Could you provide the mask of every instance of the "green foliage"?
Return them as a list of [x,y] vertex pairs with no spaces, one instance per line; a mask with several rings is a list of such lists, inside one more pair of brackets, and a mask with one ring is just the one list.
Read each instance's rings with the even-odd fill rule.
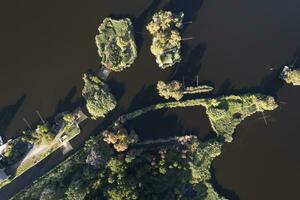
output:
[[173,98],[177,100],[179,100],[186,94],[192,94],[208,92],[212,91],[214,88],[210,86],[203,85],[195,87],[185,87],[178,81],[176,81],[174,80],[167,84],[166,83],[162,81],[158,81],[157,85],[157,89],[160,96],[166,99]]
[[36,130],[32,132],[32,137],[36,138],[39,143],[47,143],[53,140],[55,136],[51,132],[51,128],[49,123],[44,123],[46,124],[38,125],[37,126]]
[[[87,195],[90,193],[94,194],[93,192],[93,185],[97,183],[101,177],[97,170],[91,167],[89,163],[86,162],[86,158],[90,153],[93,148],[96,151],[101,151],[101,155],[103,156],[103,160],[109,160],[112,155],[112,151],[110,147],[104,143],[102,137],[98,136],[94,137],[87,141],[85,147],[67,159],[49,172],[45,175],[37,180],[29,187],[13,197],[12,200],[19,200],[58,199],[69,199],[67,200],[76,199],[89,199]],[[94,199],[103,199],[96,193],[97,198],[91,198]],[[104,170],[103,166],[100,171]]]
[[[161,199],[165,200],[172,199],[183,199],[187,198],[185,190],[188,183],[196,192],[199,185],[209,185],[210,175],[209,168],[214,157],[218,156],[220,153],[221,144],[217,142],[209,142],[205,143],[199,142],[195,137],[183,143],[182,142],[168,147],[164,147],[157,152],[158,148],[152,149],[148,149],[138,156],[131,160],[131,162],[125,162],[117,158],[113,158],[108,162],[107,183],[102,188],[108,199],[145,199],[143,200]],[[200,199],[207,199],[214,191],[209,191],[206,186],[206,190],[198,191],[198,195],[204,197]]]
[[217,134],[222,136],[228,142],[232,142],[232,135],[235,129],[245,118],[250,116],[257,112],[262,112],[266,110],[274,110],[278,106],[275,101],[273,97],[268,96],[260,94],[246,94],[238,96],[233,95],[227,96],[207,100],[206,107],[206,112],[208,116],[211,123],[212,127]]
[[[123,154],[112,154],[109,145],[104,143],[102,137],[98,136],[89,140],[83,149],[66,160],[43,177],[37,180],[33,185],[14,197],[13,200],[42,199],[91,199],[134,200],[141,199],[145,200],[160,199],[164,200],[175,199],[190,199],[186,190],[187,184],[191,187],[198,199],[221,199],[213,189],[209,183],[210,177],[209,169],[213,158],[220,154],[221,144],[215,141],[201,142],[195,137],[181,137],[176,143],[167,145],[137,149],[133,149]],[[103,166],[96,170],[89,165],[91,164],[84,162],[92,149],[99,150],[106,161]],[[104,152],[110,152],[105,154]]]
[[65,113],[63,116],[63,120],[69,123],[73,123],[75,120],[75,118],[73,114],[69,113]]
[[82,91],[82,95],[86,100],[86,106],[89,112],[92,116],[92,119],[96,119],[100,117],[104,117],[107,113],[115,108],[117,103],[114,97],[110,92],[110,90],[108,86],[97,77],[86,74],[85,73],[83,77],[84,83],[84,87]]
[[157,62],[160,68],[164,69],[168,67],[172,66],[176,63],[181,61],[181,46],[180,41],[181,43],[181,37],[178,30],[182,28],[182,22],[184,15],[182,12],[178,15],[174,14],[169,11],[159,11],[153,15],[152,20],[147,26],[147,29],[153,37],[152,44],[150,49],[152,53],[156,58],[156,62]]
[[19,137],[7,143],[7,147],[0,161],[0,168],[6,168],[11,166],[18,162],[28,151],[28,143],[24,142],[21,137]]
[[300,85],[300,70],[293,70],[287,67],[285,67],[281,75],[284,80],[288,83],[290,83],[294,85]]
[[119,72],[132,65],[137,56],[137,52],[134,35],[132,31],[133,29],[131,20],[127,18],[119,20],[115,20],[110,18],[106,18],[99,27],[99,35],[96,36],[96,42],[98,49],[99,56],[101,57],[101,63],[106,67],[114,71]]
[[4,155],[6,158],[11,158],[13,155],[14,146],[12,142],[8,144],[6,149]]
[[167,84],[162,81],[158,81],[157,85],[157,89],[160,96],[165,98],[166,99],[173,98],[177,100],[179,100],[183,97],[184,93],[183,95],[184,88],[182,84],[178,81],[173,81],[168,84]]
[[103,133],[104,141],[108,144],[112,144],[114,148],[117,152],[122,152],[128,149],[129,145],[136,143],[137,143],[138,139],[138,135],[132,130],[128,135],[128,131],[125,128],[121,127],[116,128],[118,129],[113,130],[113,132],[106,130]]

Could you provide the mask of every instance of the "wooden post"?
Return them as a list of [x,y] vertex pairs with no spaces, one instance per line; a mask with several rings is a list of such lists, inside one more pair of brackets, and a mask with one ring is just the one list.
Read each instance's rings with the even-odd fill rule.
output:
[[24,117],[23,120],[31,131],[32,131],[32,128],[29,123]]
[[263,112],[261,112],[261,113],[263,117],[263,119],[266,125],[267,125],[267,121],[265,116]]
[[180,39],[183,41],[190,40],[194,39],[191,37],[187,37],[189,38],[184,38]]
[[36,110],[36,112],[39,117],[43,123],[44,125],[45,123],[45,122],[38,110]]
[[186,21],[188,22],[183,22],[183,24],[191,24],[193,22],[191,21]]

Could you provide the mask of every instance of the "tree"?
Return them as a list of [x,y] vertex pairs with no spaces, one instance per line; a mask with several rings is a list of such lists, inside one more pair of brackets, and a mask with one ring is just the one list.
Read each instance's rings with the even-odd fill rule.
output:
[[98,52],[101,59],[101,63],[106,67],[114,71],[118,72],[123,70],[126,68],[130,67],[133,63],[137,56],[137,51],[136,47],[135,40],[132,30],[133,29],[131,19],[127,18],[116,20],[110,18],[106,18],[99,27],[99,35],[96,36],[96,44],[98,48]]
[[164,97],[166,99],[173,98],[177,100],[180,100],[183,96],[184,95],[183,92],[184,89],[182,84],[181,83],[177,81],[173,81],[168,84],[167,84],[162,81],[158,81],[157,85],[157,89],[160,96]]
[[110,92],[110,90],[108,86],[97,77],[92,75],[84,74],[83,78],[84,82],[84,87],[82,91],[82,95],[86,100],[86,106],[89,112],[92,116],[92,119],[96,119],[100,117],[104,117],[108,112],[113,110],[116,106],[117,103],[114,97]]
[[182,22],[184,15],[182,12],[178,15],[174,14],[169,11],[159,11],[153,15],[152,20],[146,27],[149,32],[153,37],[152,44],[150,48],[152,54],[156,57],[156,61],[160,68],[164,69],[168,67],[173,66],[175,63],[180,62],[181,58],[180,52],[181,46],[180,41],[181,43],[181,37],[178,30],[182,28]]
[[128,149],[128,146],[137,142],[138,141],[138,137],[136,133],[133,131],[130,132],[130,135],[125,128],[120,128],[117,130],[115,130],[115,133],[107,130],[106,129],[103,133],[103,140],[108,144],[112,144],[114,148],[117,152],[122,152]]
[[162,81],[158,81],[157,85],[157,89],[160,96],[165,98],[166,99],[173,98],[177,100],[179,100],[186,94],[192,94],[209,92],[213,90],[214,88],[210,86],[205,85],[201,85],[196,87],[184,87],[183,84],[178,81],[173,80],[173,81],[167,84]]
[[285,67],[281,74],[281,77],[287,82],[285,83],[290,83],[294,85],[300,85],[300,70],[293,70],[288,67]]
[[65,113],[63,116],[63,120],[69,123],[71,123],[75,121],[75,118],[73,114],[69,113]]
[[53,140],[55,136],[53,135],[55,134],[51,133],[51,128],[49,123],[44,123],[46,124],[37,125],[37,128],[32,133],[32,137],[36,138],[40,143],[46,142],[47,143]]

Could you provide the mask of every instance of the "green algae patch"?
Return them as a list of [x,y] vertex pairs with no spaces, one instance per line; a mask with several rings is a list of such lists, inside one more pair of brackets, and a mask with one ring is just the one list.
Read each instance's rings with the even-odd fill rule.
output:
[[235,129],[245,118],[250,116],[257,112],[262,112],[268,110],[275,110],[278,106],[273,97],[261,94],[246,94],[238,96],[234,95],[226,96],[207,100],[206,109],[206,114],[207,114],[213,129],[216,133],[224,138],[226,142],[231,142],[233,138],[232,137]]
[[177,15],[169,11],[159,11],[153,15],[152,20],[146,27],[149,32],[153,36],[151,48],[150,47],[151,53],[156,57],[156,61],[160,68],[164,69],[172,66],[176,63],[181,62],[181,41],[182,39],[179,32],[183,25],[182,22],[184,15],[182,12]]
[[131,20],[128,18],[116,20],[109,18],[105,18],[102,23],[98,28],[99,34],[95,37],[99,55],[101,58],[101,63],[107,68],[113,70],[111,71],[119,72],[132,65],[137,56],[137,49],[133,32],[133,28]]

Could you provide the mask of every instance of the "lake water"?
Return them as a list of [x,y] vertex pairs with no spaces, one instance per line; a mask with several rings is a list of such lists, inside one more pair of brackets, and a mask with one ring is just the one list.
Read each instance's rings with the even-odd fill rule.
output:
[[[128,1],[110,0],[70,1],[72,0],[32,1],[7,1],[1,3],[0,14],[1,31],[0,36],[0,89],[1,93],[0,104],[0,135],[6,140],[16,136],[19,130],[26,128],[23,117],[33,126],[38,122],[37,110],[46,118],[51,118],[56,112],[74,108],[81,103],[82,74],[90,69],[96,71],[100,65],[94,40],[98,26],[106,16],[122,17],[127,16],[133,18],[139,50],[139,56],[131,68],[120,73],[113,73],[108,80],[114,93],[119,99],[118,109],[105,120],[84,122],[82,134],[72,142],[75,150],[79,148],[90,135],[95,134],[119,114],[161,101],[155,94],[153,84],[159,80],[185,79],[186,85],[194,85],[197,74],[201,83],[209,83],[215,86],[215,95],[245,92],[262,92],[276,96],[280,104],[280,109],[266,114],[267,124],[259,114],[251,117],[238,127],[233,142],[224,146],[222,155],[213,162],[213,181],[218,192],[232,199],[296,199],[300,194],[300,156],[300,135],[298,130],[299,116],[300,88],[284,85],[276,77],[278,72],[275,68],[294,61],[299,53],[297,50],[300,44],[300,1],[296,0],[281,1],[277,0],[229,0],[225,1],[215,0],[194,0],[186,1],[178,0]],[[149,48],[152,40],[144,27],[149,21],[151,14],[162,8],[185,12],[187,21],[193,21],[184,28],[183,37],[193,37],[193,40],[185,41],[183,45],[183,61],[174,68],[162,71],[157,66]],[[203,139],[212,132],[209,123],[202,108],[195,107],[150,113],[130,122],[128,126],[136,129],[143,139],[163,137],[188,133],[198,134]],[[64,156],[60,152],[56,153],[0,191],[0,199],[6,199],[63,160]]]

